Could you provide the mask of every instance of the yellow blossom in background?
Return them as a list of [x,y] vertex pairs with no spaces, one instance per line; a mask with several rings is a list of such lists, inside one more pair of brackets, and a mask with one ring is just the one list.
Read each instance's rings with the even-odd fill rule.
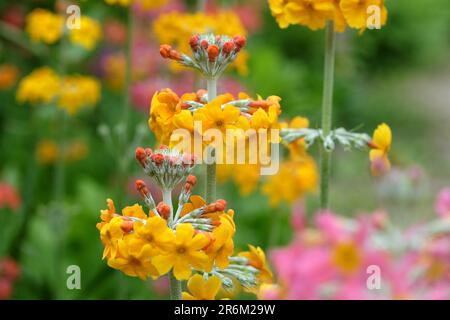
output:
[[309,156],[305,156],[300,159],[294,160],[290,160],[281,163],[280,168],[277,174],[269,177],[264,183],[262,187],[262,191],[269,199],[270,206],[277,206],[284,201],[290,204],[303,197],[306,192],[312,192],[316,191],[318,182],[318,171],[314,159]]
[[100,99],[101,91],[101,86],[99,81],[93,77],[77,75],[73,76],[67,76],[62,79],[60,93],[58,99],[58,107],[66,110],[70,116],[77,113],[80,108],[85,107],[92,107],[96,105]]
[[11,88],[16,82],[18,78],[19,74],[19,70],[18,67],[12,64],[3,64],[1,65],[0,66],[0,90],[3,90]]
[[387,124],[383,123],[377,127],[377,128],[374,132],[372,140],[370,143],[371,150],[369,156],[370,157],[372,174],[376,176],[390,170],[391,165],[388,156],[391,147],[392,141],[392,133],[390,128]]
[[97,44],[100,40],[102,36],[102,32],[101,27],[99,22],[93,19],[83,15],[80,19],[80,29],[75,28],[70,30],[70,38],[71,42],[79,45],[83,47],[87,50],[92,50]]
[[38,143],[36,150],[36,156],[39,163],[44,164],[50,164],[54,163],[57,159],[58,155],[58,147],[56,143],[52,140],[43,140]]
[[146,10],[159,8],[160,7],[166,4],[167,4],[168,0],[135,0],[142,8]]
[[243,196],[246,196],[252,193],[256,188],[261,176],[260,175],[261,166],[258,164],[252,164],[246,163],[244,164],[221,164],[217,166],[217,177],[219,182],[223,183],[229,179],[231,179],[238,186],[240,194]]
[[65,148],[64,153],[65,160],[69,162],[75,162],[80,160],[86,158],[89,152],[89,149],[86,143],[82,141],[73,141]]
[[133,0],[105,0],[106,3],[110,5],[118,5],[127,6],[131,3],[132,3]]
[[[239,35],[245,36],[247,33],[238,15],[232,11],[220,11],[216,13],[205,13],[203,12],[191,13],[171,12],[160,15],[153,24],[153,30],[159,42],[172,45],[180,51],[186,53],[190,52],[189,39],[194,34],[213,33],[219,35],[224,35],[232,37]],[[248,71],[247,64],[248,54],[244,49],[230,67],[235,68],[241,75],[245,75]],[[172,65],[175,70],[179,70],[180,66],[175,63]]]
[[158,8],[164,5],[169,1],[167,0],[105,0],[106,3],[110,5],[116,5],[127,6],[134,3],[140,5],[144,10],[154,9]]
[[195,234],[195,230],[191,224],[180,224],[176,229],[175,235],[176,237],[164,255],[158,255],[153,260],[153,264],[161,275],[169,272],[173,267],[173,273],[177,280],[185,280],[189,278],[192,272],[192,267],[201,270],[203,269],[208,260],[208,256],[201,250],[211,241],[203,234]]
[[309,27],[312,30],[316,30],[324,28],[327,20],[333,20],[335,13],[335,7],[334,0],[269,0],[269,5],[273,15],[281,28],[286,28],[292,24],[297,24]]
[[[51,140],[43,140],[38,143],[36,151],[36,157],[39,163],[45,165],[52,164],[56,162],[60,149],[55,141]],[[88,148],[85,142],[77,140],[73,141],[64,146],[63,153],[64,160],[68,162],[75,162],[80,160],[86,157],[88,153]]]
[[376,21],[377,15],[379,12],[379,19],[380,27],[385,25],[387,20],[387,10],[384,4],[384,0],[268,0],[269,5],[272,14],[281,28],[286,28],[290,25],[300,25],[305,26],[313,30],[323,29],[327,21],[334,21],[336,31],[341,32],[345,31],[347,25],[352,28],[362,30],[367,29],[369,25],[373,25]]
[[62,35],[63,31],[64,24],[64,20],[62,16],[55,14],[50,11],[44,9],[38,8],[29,13],[26,18],[26,25],[25,29],[28,34],[33,41],[39,42],[43,42],[47,44],[53,44],[59,40]]
[[384,4],[384,0],[340,0],[340,8],[349,26],[356,29],[365,30],[368,26],[369,23],[373,23],[373,21],[369,21],[371,16],[372,15],[376,15],[376,10],[379,10],[380,16],[380,27],[385,25],[387,21],[388,12]]
[[105,73],[104,76],[106,85],[112,90],[118,92],[123,89],[125,78],[125,59],[122,53],[112,54],[107,56],[104,61],[104,66],[103,68]]
[[345,274],[350,274],[358,270],[362,263],[362,258],[357,245],[351,242],[343,242],[345,243],[340,243],[336,245],[332,254],[332,262],[339,270]]
[[199,274],[196,274],[190,278],[187,284],[187,289],[188,287],[189,292],[183,292],[182,295],[183,300],[215,300],[216,296],[220,289],[222,284],[220,279],[216,276],[209,277],[206,281],[203,276]]
[[16,98],[19,103],[23,103],[27,102],[34,103],[49,103],[57,96],[60,91],[60,78],[51,68],[47,67],[42,67],[35,70],[32,73],[25,77],[20,81],[16,95]]
[[266,258],[264,251],[259,247],[255,247],[251,245],[248,245],[249,251],[239,253],[238,256],[243,257],[249,260],[248,264],[260,271],[258,278],[260,284],[265,283],[272,283],[273,277],[272,271],[271,271]]

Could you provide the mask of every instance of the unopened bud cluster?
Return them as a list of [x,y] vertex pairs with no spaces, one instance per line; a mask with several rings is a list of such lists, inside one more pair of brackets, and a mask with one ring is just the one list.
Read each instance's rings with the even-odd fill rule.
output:
[[184,180],[192,171],[195,164],[195,159],[194,155],[187,154],[183,154],[176,150],[167,148],[167,147],[163,145],[158,149],[154,151],[148,148],[137,147],[135,155],[136,159],[142,167],[147,175],[151,177],[163,190],[171,190],[178,184]]
[[230,63],[232,63],[236,58],[238,54],[246,44],[246,38],[243,36],[236,36],[232,38],[227,36],[217,36],[210,34],[205,34],[203,35],[197,34],[192,36],[189,43],[193,53],[192,57],[177,51],[169,45],[165,44],[160,46],[160,53],[163,58],[177,61],[184,66],[196,69],[203,73],[207,77],[212,78],[216,78],[222,74]]

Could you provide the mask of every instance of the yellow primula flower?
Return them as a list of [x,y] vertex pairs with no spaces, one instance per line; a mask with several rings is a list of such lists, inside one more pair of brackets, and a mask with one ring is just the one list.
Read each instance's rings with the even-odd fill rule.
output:
[[378,10],[380,14],[379,19],[380,27],[385,25],[387,21],[388,12],[384,4],[384,0],[340,0],[340,8],[345,19],[349,26],[353,28],[363,30],[367,29],[369,23],[371,23],[370,19],[372,15],[376,14],[376,12],[371,12],[371,8]]
[[207,249],[206,253],[209,257],[209,262],[207,267],[205,267],[206,271],[211,271],[214,264],[221,269],[225,269],[229,264],[229,258],[234,252],[234,244],[233,240],[234,230],[227,219],[223,216],[220,216],[220,220],[221,224],[213,230],[212,234],[213,242]]
[[273,15],[281,28],[285,28],[292,24],[297,24],[307,26],[312,30],[316,30],[324,28],[327,20],[334,20],[336,6],[335,8],[334,0],[269,0],[269,5]]
[[273,276],[272,272],[269,267],[264,251],[259,247],[255,247],[251,245],[248,245],[249,251],[239,253],[238,256],[248,259],[248,264],[255,268],[259,270],[258,279],[260,284],[265,283],[272,283]]
[[44,9],[38,8],[29,13],[26,18],[26,25],[25,29],[28,34],[33,41],[39,42],[43,42],[47,44],[52,44],[58,41],[62,35],[63,31],[64,23],[63,17]]
[[220,289],[222,284],[220,279],[216,276],[212,276],[205,280],[203,276],[199,274],[196,274],[190,278],[187,284],[187,289],[188,287],[189,292],[182,292],[182,300],[215,300],[216,296]]
[[16,95],[16,98],[19,103],[23,103],[27,102],[39,104],[40,103],[49,103],[60,93],[60,78],[50,67],[42,67],[35,70],[30,74],[22,79],[19,83]]
[[168,228],[166,220],[155,216],[147,219],[145,224],[141,222],[136,222],[134,225],[134,229],[137,235],[141,238],[154,249],[163,252],[174,242],[175,236],[171,229]]
[[147,215],[143,210],[142,206],[138,204],[134,204],[133,206],[128,206],[122,209],[122,215],[124,216],[137,218],[142,219],[147,219]]
[[80,29],[75,28],[70,30],[70,38],[71,42],[79,45],[83,47],[87,50],[92,50],[97,44],[100,41],[102,34],[101,26],[99,22],[93,19],[83,15],[80,19]]
[[58,107],[66,110],[69,115],[74,115],[83,107],[92,107],[96,105],[100,99],[101,93],[101,86],[99,81],[93,77],[76,75],[77,76],[67,76],[62,79],[60,92],[58,102]]
[[106,257],[111,258],[115,258],[117,254],[118,242],[120,240],[123,238],[124,233],[121,227],[123,220],[121,217],[114,217],[107,223],[102,226],[100,232],[100,238],[103,243],[104,247],[103,255],[103,259]]
[[153,260],[153,264],[161,275],[168,273],[173,267],[173,273],[176,279],[181,280],[188,279],[192,273],[192,268],[199,269],[203,269],[208,260],[208,256],[201,250],[209,243],[209,239],[203,234],[195,234],[195,230],[191,224],[181,224],[177,226],[175,234],[175,239],[166,251],[166,254],[156,256]]
[[236,129],[239,124],[240,116],[240,110],[234,106],[228,105],[222,109],[220,100],[214,100],[198,110],[194,114],[194,121],[202,121],[203,132],[209,129],[219,129],[224,135],[227,129]]
[[164,144],[168,145],[170,142],[170,136],[174,130],[173,117],[177,111],[177,107],[180,101],[180,99],[176,93],[169,89],[165,89],[155,93],[152,99],[151,104],[150,111],[150,115],[148,123],[151,130],[155,135],[158,142]]
[[383,123],[377,127],[377,128],[374,132],[372,140],[369,144],[372,149],[369,155],[371,163],[371,167],[372,173],[375,176],[390,170],[391,165],[388,156],[391,147],[392,141],[392,133],[390,128],[387,124]]
[[111,257],[108,261],[108,265],[113,268],[121,271],[128,276],[137,277],[145,281],[149,277],[155,278],[159,276],[158,271],[152,263],[152,257],[154,256],[155,252],[149,244],[146,244],[139,239],[138,240],[134,234],[131,234],[118,241],[118,248],[116,257]]

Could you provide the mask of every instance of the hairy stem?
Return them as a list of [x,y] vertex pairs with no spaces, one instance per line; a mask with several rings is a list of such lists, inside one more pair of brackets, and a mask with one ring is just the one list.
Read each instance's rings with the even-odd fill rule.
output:
[[[216,200],[216,162],[210,164],[206,163],[206,176],[205,199],[208,204]],[[214,100],[217,96],[217,79],[212,78],[207,80],[208,102]],[[214,149],[211,152],[211,157],[215,156]]]
[[182,299],[181,290],[182,292],[181,286],[181,282],[174,277],[173,271],[170,271],[168,275],[169,279],[170,297],[171,300],[180,300]]
[[163,202],[169,206],[170,208],[170,213],[168,219],[168,225],[171,227],[173,223],[174,218],[173,217],[173,213],[174,211],[172,201],[172,190],[168,189],[164,189],[162,193],[163,197]]
[[[324,138],[331,132],[332,124],[332,113],[333,95],[334,79],[335,57],[335,49],[336,45],[335,41],[334,22],[328,20],[326,28],[325,58],[324,82],[322,112],[322,127]],[[321,194],[320,198],[321,208],[325,209],[329,207],[329,185],[330,175],[331,153],[325,150],[322,144],[320,155],[321,155],[321,159],[320,163],[321,167],[321,175],[320,188]]]

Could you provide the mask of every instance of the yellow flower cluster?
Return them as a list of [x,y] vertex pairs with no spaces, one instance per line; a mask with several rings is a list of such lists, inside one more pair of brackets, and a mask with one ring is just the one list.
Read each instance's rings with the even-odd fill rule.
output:
[[88,76],[79,76],[81,75],[60,77],[50,67],[43,67],[33,71],[32,73],[21,80],[16,94],[17,102],[22,103],[29,102],[33,104],[49,103],[57,99],[57,106],[67,111],[70,115],[74,115],[81,107],[89,106],[93,106],[97,104],[100,98],[101,90],[100,82],[95,78]]
[[19,103],[23,103],[28,102],[36,104],[43,103],[48,103],[52,101],[58,93],[60,89],[60,78],[51,68],[47,67],[42,67],[35,70],[30,74],[21,80],[16,94],[16,98]]
[[[39,163],[44,165],[51,164],[55,163],[58,158],[59,148],[56,142],[52,140],[42,140],[37,144],[36,155],[37,159]],[[66,162],[75,162],[85,158],[88,152],[88,146],[83,141],[75,140],[67,144],[63,149],[63,157]]]
[[133,4],[137,4],[141,6],[142,8],[147,10],[151,9],[155,9],[160,7],[166,4],[168,0],[105,0],[106,3],[110,5],[115,5],[128,6],[133,3]]
[[272,14],[281,28],[286,28],[290,25],[301,25],[309,27],[312,31],[324,28],[327,20],[335,21],[335,29],[340,32],[344,31],[347,26],[355,29],[364,30],[378,22],[380,27],[385,25],[387,20],[387,10],[383,0],[268,0]]
[[80,108],[90,106],[95,106],[100,99],[101,93],[101,86],[99,81],[93,77],[87,76],[76,75],[74,76],[67,76],[62,79],[57,106],[66,110],[69,115],[75,115]]
[[[173,229],[168,226],[166,220],[151,213],[147,215],[139,204],[122,209],[122,215],[116,214],[112,200],[108,200],[108,209],[101,211],[101,222],[97,225],[104,247],[103,257],[107,259],[110,267],[120,270],[128,275],[145,279],[149,277],[156,278],[166,274],[172,270],[175,277],[179,280],[187,280],[191,275],[193,270],[210,272],[214,265],[222,269],[227,267],[229,263],[228,258],[233,254],[234,248],[232,237],[235,231],[233,219],[234,212],[230,209],[226,212],[212,210],[204,216],[213,220],[217,226],[210,232],[197,231],[191,223],[180,223]],[[192,196],[192,201],[184,206],[181,217],[206,204],[200,197]]]
[[38,42],[43,42],[47,44],[52,44],[58,41],[62,35],[63,31],[64,21],[63,17],[52,12],[44,9],[38,8],[29,13],[26,19],[26,31],[29,35],[32,40]]
[[[275,129],[279,127],[278,120],[278,116],[281,112],[279,103],[281,99],[276,96],[271,96],[264,100],[260,97],[255,101],[250,99],[249,96],[243,93],[239,94],[238,101],[232,94],[225,94],[219,96],[211,102],[206,102],[204,99],[206,92],[202,90],[196,93],[192,93],[184,94],[181,98],[170,89],[164,89],[154,94],[150,109],[149,126],[160,143],[173,145],[179,142],[170,138],[175,129],[184,129],[191,133],[191,135],[197,134],[202,135],[209,129],[218,129],[225,138],[227,129],[236,132],[235,141],[229,141],[224,138],[224,143],[231,142],[236,148],[238,139],[249,139],[249,135],[244,135],[246,130],[253,129],[257,132],[262,129],[270,134],[269,129]],[[239,102],[244,100],[249,102],[246,103],[245,110],[236,106]],[[189,108],[189,103],[195,103],[197,107],[193,110]],[[196,122],[201,124],[199,128],[193,127]],[[208,138],[204,137],[204,145],[206,147]],[[225,145],[227,151],[230,146]],[[221,156],[226,157],[226,153]],[[202,156],[200,153],[196,156]]]
[[[194,34],[198,34],[211,33],[233,37],[237,35],[245,36],[247,32],[240,19],[233,11],[220,11],[216,13],[208,13],[198,12],[193,14],[189,13],[172,12],[160,15],[155,21],[153,25],[153,30],[160,43],[169,44],[175,47],[181,52],[188,53],[190,49],[189,42],[190,37]],[[235,68],[239,74],[244,75],[248,74],[248,65],[247,67],[248,53],[243,49],[231,66]],[[174,68],[181,68],[175,63],[173,63]]]
[[101,26],[99,22],[93,19],[83,15],[80,19],[80,29],[72,29],[70,33],[70,38],[71,42],[77,44],[81,46],[87,50],[93,50],[102,37],[102,33]]
[[[27,15],[26,30],[32,40],[38,42],[43,42],[47,44],[55,44],[64,34],[64,17],[45,9],[38,8],[34,10]],[[83,15],[80,19],[80,29],[75,28],[67,30],[71,42],[79,45],[88,50],[92,50],[101,38],[102,34],[100,23],[93,19]]]
[[[306,150],[305,144],[303,139],[299,139],[288,145],[289,151],[289,159],[281,163],[279,171],[277,174],[269,177],[262,187],[263,193],[267,195],[271,206],[276,206],[284,201],[290,204],[303,197],[306,192],[312,192],[316,191],[318,183],[318,172],[316,164],[313,158],[309,156]],[[281,124],[282,127],[287,127],[297,129],[305,128],[309,127],[309,123],[308,119],[300,117],[296,117],[288,124]]]

